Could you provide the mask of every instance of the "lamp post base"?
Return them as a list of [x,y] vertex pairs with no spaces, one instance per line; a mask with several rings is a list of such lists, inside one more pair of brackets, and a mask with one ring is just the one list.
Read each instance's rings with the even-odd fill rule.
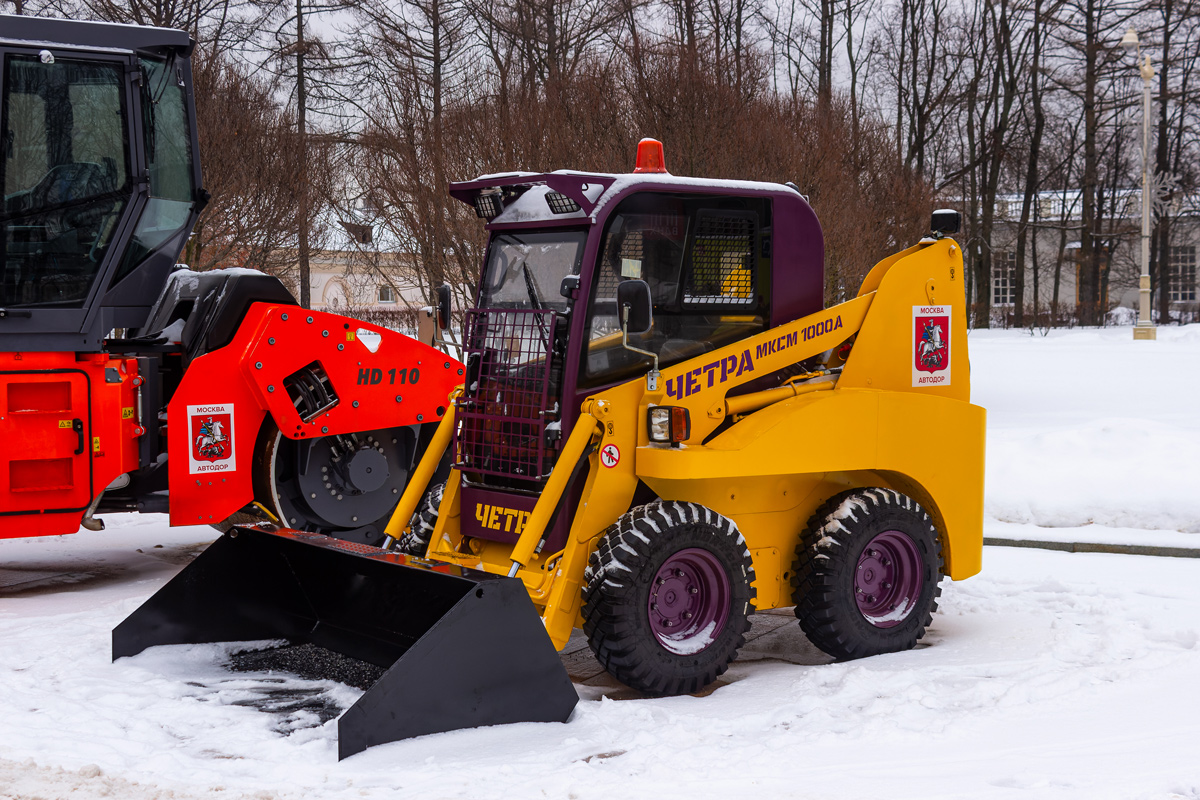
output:
[[1133,340],[1156,340],[1156,327],[1151,325],[1139,325],[1134,325],[1133,332]]
[[[1139,312],[1133,334],[1134,340],[1156,340],[1156,328],[1153,323],[1151,312],[1151,283],[1149,275],[1144,272],[1139,278]],[[1149,248],[1148,215],[1144,213],[1143,221],[1142,258],[1143,270],[1146,270],[1149,260]]]

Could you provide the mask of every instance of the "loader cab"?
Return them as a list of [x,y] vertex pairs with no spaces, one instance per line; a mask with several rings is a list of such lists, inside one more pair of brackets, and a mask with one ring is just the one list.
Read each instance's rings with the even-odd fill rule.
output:
[[[475,307],[467,310],[464,333],[466,380],[457,408],[453,461],[463,480],[464,534],[484,539],[513,542],[543,488],[585,397],[647,373],[652,359],[623,346],[616,296],[622,281],[643,280],[650,286],[654,324],[644,333],[630,336],[630,346],[656,354],[662,367],[686,361],[820,309],[823,304],[823,239],[814,212],[795,189],[777,184],[699,181],[664,175],[613,175],[558,172],[501,174],[451,186],[451,195],[473,206],[491,230]],[[562,546],[572,514],[562,512],[548,531],[546,548]],[[576,480],[564,507],[575,506],[584,481]]]
[[0,351],[100,351],[104,337],[114,328],[135,328],[144,322],[197,217],[201,202],[194,106],[189,92],[191,40],[181,31],[22,17],[0,17],[0,184],[3,188],[0,228]]

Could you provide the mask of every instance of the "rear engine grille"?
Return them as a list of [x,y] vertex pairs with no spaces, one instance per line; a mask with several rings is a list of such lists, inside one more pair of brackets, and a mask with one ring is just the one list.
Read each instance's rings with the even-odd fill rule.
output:
[[314,361],[286,377],[283,383],[302,421],[307,424],[338,404],[338,397],[326,372],[319,361]]

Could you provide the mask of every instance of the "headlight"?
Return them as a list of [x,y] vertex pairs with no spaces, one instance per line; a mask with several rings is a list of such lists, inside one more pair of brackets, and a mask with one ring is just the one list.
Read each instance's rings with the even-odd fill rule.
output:
[[690,435],[690,414],[688,409],[683,407],[661,406],[656,406],[648,409],[648,420],[647,429],[648,437],[651,442],[677,444],[686,440]]

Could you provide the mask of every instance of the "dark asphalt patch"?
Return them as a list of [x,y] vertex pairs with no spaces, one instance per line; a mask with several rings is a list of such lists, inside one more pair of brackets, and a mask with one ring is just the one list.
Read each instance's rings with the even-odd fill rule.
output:
[[231,656],[231,669],[240,672],[281,672],[312,680],[331,680],[364,690],[371,688],[382,677],[385,669],[312,644],[298,644],[268,649],[242,652]]

